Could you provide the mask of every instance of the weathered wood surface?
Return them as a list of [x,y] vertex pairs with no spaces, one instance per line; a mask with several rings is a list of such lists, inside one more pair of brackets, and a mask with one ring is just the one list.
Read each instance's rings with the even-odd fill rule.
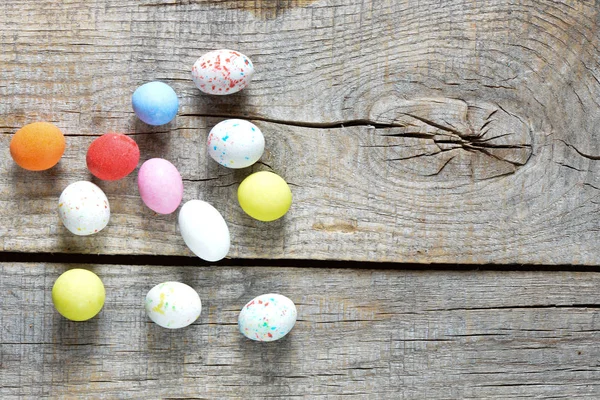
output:
[[[0,250],[7,252],[191,256],[177,232],[176,215],[157,216],[144,207],[137,194],[135,175],[118,182],[96,182],[107,192],[113,213],[110,225],[99,235],[83,238],[70,235],[57,219],[56,202],[62,189],[76,180],[91,179],[83,161],[88,144],[98,135],[111,131],[128,133],[139,143],[144,159],[165,157],[177,164],[185,180],[185,200],[200,198],[212,202],[223,214],[232,232],[231,258],[381,261],[429,263],[600,264],[599,237],[600,7],[593,1],[556,1],[262,0],[249,1],[95,0],[6,0],[0,7],[0,222]],[[50,289],[59,273],[75,265],[0,263],[0,399],[17,398],[367,398],[371,399],[600,398],[597,312],[600,302],[598,274],[567,272],[462,272],[254,267],[189,267],[86,265],[102,277],[109,295],[101,315],[86,323],[68,323],[53,310]],[[226,117],[248,118],[260,126],[267,138],[267,151],[260,164],[243,171],[226,170],[206,157],[204,144],[209,128]],[[299,323],[286,340],[266,345],[245,340],[237,331],[236,317],[245,300],[266,292],[282,292],[299,304]],[[202,95],[190,80],[190,67],[198,56],[215,48],[236,48],[251,57],[258,69],[250,88],[228,98]],[[272,169],[292,183],[294,206],[283,220],[266,225],[243,215],[235,199],[237,185],[251,170]],[[11,136],[22,124],[49,119],[68,135],[68,148],[61,163],[50,171],[32,174],[16,167],[7,152]],[[167,280],[187,282],[199,291],[205,308],[199,321],[185,330],[167,331],[148,321],[141,306],[144,295],[154,284]],[[151,80],[163,80],[175,88],[182,104],[177,119],[165,127],[151,128],[135,120],[129,99],[136,86]]]
[[[268,398],[435,399],[532,398],[599,399],[600,322],[598,318],[600,274],[565,272],[477,272],[320,269],[248,267],[186,267],[87,265],[103,279],[107,292],[106,306],[96,318],[83,324],[65,321],[52,307],[51,284],[68,266],[57,264],[6,264],[0,267],[0,325],[0,398],[144,398],[261,399]],[[237,314],[246,301],[267,291],[285,294],[297,303],[299,315],[295,328],[281,341],[268,344],[249,341],[237,332]],[[142,299],[152,286],[165,280],[180,280],[197,289],[203,301],[201,318],[188,328],[172,331],[158,327],[145,316]]]
[[[234,240],[230,257],[339,259],[431,263],[599,264],[600,115],[599,8],[591,1],[358,1],[169,1],[165,0],[25,1],[7,0],[0,9],[0,130],[2,137],[0,236],[3,250],[100,253],[190,255],[178,235],[174,217],[156,217],[142,207],[135,190],[135,178],[104,185],[115,213],[108,230],[93,238],[73,238],[57,221],[54,202],[63,187],[76,179],[89,179],[82,157],[92,137],[109,131],[130,132],[142,146],[144,159],[159,155],[170,159],[183,171],[187,197],[210,200],[229,222]],[[236,183],[251,171],[231,172],[206,159],[204,142],[211,125],[230,115],[254,120],[264,129],[268,140],[265,162],[292,183],[295,202],[287,218],[272,224],[258,223],[243,215],[235,200]],[[53,121],[69,135],[69,149],[60,166],[47,173],[26,173],[11,164],[7,146],[11,134],[23,124],[41,119]],[[214,97],[201,94],[190,80],[190,67],[197,57],[214,48],[235,48],[250,56],[258,69],[250,88],[234,96]],[[180,95],[181,109],[175,122],[153,130],[136,120],[130,106],[130,95],[139,84],[157,79],[170,83]]]

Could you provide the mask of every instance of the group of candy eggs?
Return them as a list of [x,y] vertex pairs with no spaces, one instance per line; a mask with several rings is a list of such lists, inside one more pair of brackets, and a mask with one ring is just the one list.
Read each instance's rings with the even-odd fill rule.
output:
[[[181,207],[178,217],[179,229],[184,241],[193,253],[207,261],[218,261],[226,256],[230,247],[229,229],[222,215],[209,203],[199,200],[190,200]],[[265,144],[261,130],[249,121],[238,119],[228,119],[212,127],[207,140],[207,153],[218,163],[229,168],[245,168],[260,160]],[[79,181],[66,186],[60,197],[58,207],[60,220],[69,231],[76,235],[91,235],[100,231],[109,223],[110,207],[107,197],[98,186],[88,181]],[[249,58],[238,52],[229,50],[216,50],[205,54],[196,61],[192,69],[192,77],[195,84],[203,93],[221,95],[236,93],[247,86],[255,69]],[[52,290],[53,303],[58,312],[66,318],[75,321],[85,321],[97,315],[105,303],[105,288],[99,277],[91,271],[80,269],[70,269],[57,278]],[[242,309],[238,318],[239,331],[250,339],[262,341],[276,340],[286,335],[296,323],[297,311],[293,302],[283,295],[270,293],[253,298]],[[272,172],[262,171],[251,174],[242,181],[238,189],[238,200],[243,211],[251,217],[261,221],[273,221],[285,215],[291,206],[292,198],[291,190],[284,179]],[[49,169],[58,163],[64,152],[66,144],[64,136],[56,126],[45,122],[37,122],[25,126],[15,133],[10,144],[10,154],[18,165],[26,169],[36,171]],[[146,295],[145,308],[150,319],[162,327],[176,329],[190,325],[200,316],[202,306],[199,295],[194,289],[180,282],[164,282],[151,289]],[[153,158],[144,162],[139,169],[137,182],[140,196],[144,204],[158,214],[170,214],[178,208],[183,198],[183,181],[177,168],[170,161],[160,158]],[[140,151],[135,141],[124,134],[107,133],[94,140],[88,148],[86,159],[88,170],[100,180],[119,180],[133,172],[139,163]],[[162,125],[171,121],[177,114],[179,105],[177,94],[168,84],[155,81],[139,86],[132,95],[132,107],[138,118],[149,125]]]

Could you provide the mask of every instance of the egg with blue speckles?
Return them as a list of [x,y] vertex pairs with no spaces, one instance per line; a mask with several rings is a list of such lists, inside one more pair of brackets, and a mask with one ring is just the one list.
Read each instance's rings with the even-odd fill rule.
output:
[[184,283],[169,281],[156,285],[147,293],[145,301],[145,310],[150,319],[158,325],[165,328],[172,329],[177,329],[185,327],[197,320],[201,313],[202,307],[201,301],[197,292],[192,288]]
[[142,85],[136,89],[132,96],[132,106],[134,111],[138,118],[147,124],[155,126],[167,124],[175,117],[178,111],[179,103],[177,95],[173,89],[168,85],[159,81],[154,81]]
[[235,93],[243,89],[249,84],[254,72],[254,66],[248,57],[236,51],[225,49],[219,49],[207,53],[201,56],[194,64],[192,68],[192,78],[198,89],[205,93],[213,95],[226,95]]
[[288,298],[279,294],[270,293],[258,296],[246,304],[241,311],[238,318],[238,326],[241,333],[248,338],[257,341],[269,342],[280,339],[287,335],[295,325],[297,317],[297,310],[295,304]]
[[265,143],[264,136],[258,127],[249,121],[238,119],[228,119],[219,123],[212,128],[207,139],[207,145],[208,153],[213,160],[226,167],[236,169],[244,168],[252,165],[260,159],[264,151]]

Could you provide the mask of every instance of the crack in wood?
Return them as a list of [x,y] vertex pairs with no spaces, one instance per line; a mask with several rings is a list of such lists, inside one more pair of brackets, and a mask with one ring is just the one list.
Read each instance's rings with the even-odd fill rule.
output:
[[190,178],[182,178],[182,181],[187,182],[204,182],[218,180],[222,177],[209,177],[207,178],[196,178],[198,179]]
[[226,119],[232,119],[236,118],[241,119],[245,119],[251,121],[258,121],[272,123],[282,125],[306,128],[325,129],[340,129],[350,127],[367,127],[375,129],[404,128],[406,124],[382,123],[373,120],[365,119],[352,119],[341,121],[325,122],[321,123],[317,122],[308,122],[289,120],[285,120],[269,118],[256,115],[222,114],[192,113],[182,113],[177,116],[186,117],[219,118]]
[[[327,122],[308,122],[289,120],[284,120],[269,118],[253,115],[227,114],[186,113],[180,113],[178,117],[193,117],[208,118],[231,119],[245,119],[251,121],[259,121],[281,125],[313,129],[340,129],[354,127],[367,127],[373,129],[379,129],[402,128],[406,126],[402,124],[392,124],[380,123],[367,119],[353,119],[341,121]],[[170,133],[175,130],[189,130],[192,128],[182,127],[173,127],[168,130],[157,130],[156,128],[148,126],[146,131],[141,130],[129,131],[123,131],[122,133],[130,136],[143,135],[166,134]],[[2,126],[0,129],[0,134],[9,135],[13,135],[15,131],[21,128],[21,126]],[[63,132],[65,136],[74,137],[95,137],[102,136],[103,133],[87,134]],[[430,135],[422,135],[424,139]]]
[[583,152],[580,150],[575,146],[562,139],[554,139],[554,140],[562,143],[569,148],[573,149],[577,154],[584,158],[591,160],[596,161],[600,160],[600,156],[588,154]]
[[[578,172],[589,172],[589,170],[580,169],[565,163],[554,161],[557,165],[574,170]],[[589,185],[592,186],[593,188],[593,185]],[[586,185],[585,182],[584,185]]]
[[501,310],[531,309],[562,309],[585,308],[596,309],[600,309],[600,304],[590,303],[582,303],[580,304],[547,304],[525,305],[508,306],[486,307],[466,307],[431,309],[423,310],[429,312],[452,311],[478,311]]

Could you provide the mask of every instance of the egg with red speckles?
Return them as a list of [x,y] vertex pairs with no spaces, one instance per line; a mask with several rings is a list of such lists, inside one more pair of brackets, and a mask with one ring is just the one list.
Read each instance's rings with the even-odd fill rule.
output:
[[201,301],[197,292],[191,287],[183,283],[170,281],[172,282],[164,282],[153,287],[147,294],[145,301],[145,310],[150,319],[158,325],[165,328],[172,329],[177,329],[185,327],[197,320],[201,313],[202,307]]
[[295,325],[297,317],[297,310],[295,304],[288,298],[279,294],[270,293],[261,295],[253,299],[244,306],[239,315],[238,320],[238,326],[241,333],[248,338],[253,340],[266,342],[273,341],[280,339],[287,335]]
[[236,169],[244,168],[250,166],[259,160],[264,152],[265,142],[263,134],[257,126],[248,121],[239,119],[228,119],[219,123],[212,128],[207,139],[207,144],[208,154],[218,163],[226,167]]
[[75,235],[83,236],[95,234],[103,229],[108,224],[110,217],[110,208],[108,200],[103,191],[97,186],[91,182],[85,181],[78,181],[67,186],[63,191],[59,199],[58,210],[60,219],[66,228]]
[[243,89],[249,84],[254,72],[254,67],[250,59],[246,56],[236,51],[225,49],[220,49],[209,52],[201,56],[194,64],[192,68],[192,78],[198,89],[205,93],[215,95],[226,95],[235,93]]

